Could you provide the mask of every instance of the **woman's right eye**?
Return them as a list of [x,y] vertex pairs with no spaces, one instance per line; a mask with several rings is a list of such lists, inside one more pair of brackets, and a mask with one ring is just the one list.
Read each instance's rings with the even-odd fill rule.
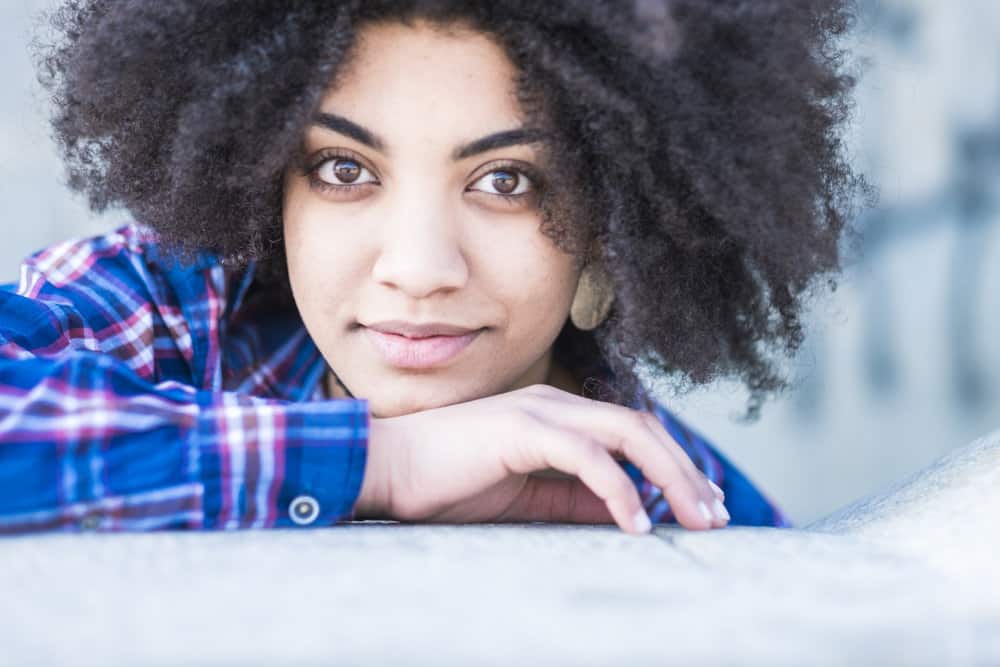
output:
[[346,187],[355,186],[378,182],[369,169],[363,166],[355,159],[344,157],[336,157],[325,160],[312,170],[315,178],[324,185],[335,187]]

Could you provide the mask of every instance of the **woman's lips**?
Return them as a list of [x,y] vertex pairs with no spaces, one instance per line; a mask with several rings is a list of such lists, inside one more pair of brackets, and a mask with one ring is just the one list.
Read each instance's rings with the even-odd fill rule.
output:
[[367,327],[363,327],[366,335],[383,357],[387,363],[398,367],[415,369],[428,368],[447,362],[456,356],[481,333],[482,329],[459,336],[440,335],[423,338],[409,338],[396,334],[386,333]]

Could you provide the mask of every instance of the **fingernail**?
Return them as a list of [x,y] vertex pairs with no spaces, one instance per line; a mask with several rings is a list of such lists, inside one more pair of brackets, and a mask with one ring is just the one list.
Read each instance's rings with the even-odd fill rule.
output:
[[643,533],[649,533],[652,527],[651,520],[644,510],[640,508],[633,517],[633,525],[636,531]]
[[710,522],[713,520],[713,516],[707,505],[703,501],[699,501],[698,506],[699,510],[706,521]]
[[717,496],[721,499],[725,497],[723,490],[715,483],[711,480],[707,480],[708,483]]
[[715,512],[719,519],[725,521],[729,521],[731,517],[730,516],[723,503],[717,498],[714,502],[714,506]]

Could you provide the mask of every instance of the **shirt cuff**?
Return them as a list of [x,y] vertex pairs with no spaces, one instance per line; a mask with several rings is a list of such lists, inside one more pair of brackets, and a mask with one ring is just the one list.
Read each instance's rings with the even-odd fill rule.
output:
[[200,476],[205,488],[204,503],[205,528],[278,527],[304,528],[328,526],[351,518],[359,495],[366,466],[369,425],[369,411],[367,399],[340,399],[277,404],[257,399],[253,405],[215,406],[202,412],[200,423]]

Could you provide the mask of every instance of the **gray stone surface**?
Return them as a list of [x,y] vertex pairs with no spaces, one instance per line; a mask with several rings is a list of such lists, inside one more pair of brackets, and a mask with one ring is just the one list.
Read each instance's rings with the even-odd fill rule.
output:
[[996,519],[1000,505],[1000,437],[998,433],[958,451],[885,494],[862,501],[802,530],[733,527],[708,533],[661,525],[649,536],[631,537],[610,526],[528,525],[423,526],[367,521],[321,530],[23,536],[0,541],[0,650],[3,664],[175,665],[346,664],[701,664],[1000,665],[1000,579],[993,565],[1000,539]]

